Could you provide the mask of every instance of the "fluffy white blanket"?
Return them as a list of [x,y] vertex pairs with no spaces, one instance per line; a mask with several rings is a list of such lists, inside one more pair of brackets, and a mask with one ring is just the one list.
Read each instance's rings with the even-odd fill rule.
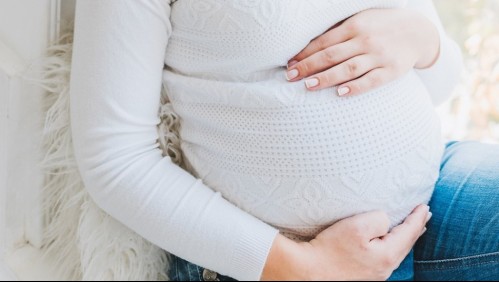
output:
[[[59,42],[50,48],[44,63],[44,78],[39,82],[48,91],[44,99],[45,115],[43,143],[43,158],[41,165],[45,173],[44,194],[44,211],[45,225],[43,251],[45,255],[56,261],[56,271],[61,278],[69,280],[167,280],[168,257],[167,253],[147,241],[99,209],[89,196],[83,184],[74,158],[70,128],[69,83],[72,48],[72,34],[70,33],[61,38]],[[166,95],[162,95],[162,106],[158,113],[163,121],[158,126],[159,137],[158,141],[165,155],[169,155],[175,162],[181,165],[178,134],[178,119],[167,102]]]

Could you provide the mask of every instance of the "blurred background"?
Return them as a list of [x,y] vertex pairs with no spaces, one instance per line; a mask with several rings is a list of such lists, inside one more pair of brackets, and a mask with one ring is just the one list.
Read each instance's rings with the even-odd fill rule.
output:
[[466,69],[461,83],[456,90],[454,98],[439,109],[442,118],[445,135],[447,139],[456,140],[478,140],[490,143],[499,143],[499,0],[434,0],[449,35],[456,40],[461,47],[465,62]]

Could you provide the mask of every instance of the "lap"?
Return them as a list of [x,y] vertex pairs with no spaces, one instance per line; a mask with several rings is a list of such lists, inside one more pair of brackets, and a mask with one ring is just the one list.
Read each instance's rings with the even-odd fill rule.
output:
[[226,276],[224,276],[219,274],[213,271],[206,269],[175,256],[171,255],[168,274],[170,281],[238,281],[234,279]]
[[415,280],[499,280],[499,145],[489,145],[476,142],[456,142],[448,144],[441,168],[441,174],[430,204],[433,217],[428,226],[428,230],[418,242],[415,248]]
[[[415,280],[499,280],[499,145],[488,145],[475,142],[457,142],[448,144],[441,168],[441,174],[430,204],[433,214],[433,218],[428,224],[428,230],[415,246],[414,253],[415,264],[414,271]],[[174,256],[169,271],[170,279],[177,281],[234,281],[233,279],[211,272]],[[403,264],[392,276],[393,280],[401,280],[412,276],[412,254],[405,261],[407,265]]]

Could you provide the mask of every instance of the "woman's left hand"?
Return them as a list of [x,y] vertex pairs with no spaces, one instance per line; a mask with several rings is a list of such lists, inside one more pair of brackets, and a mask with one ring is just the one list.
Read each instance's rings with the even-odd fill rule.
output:
[[413,68],[426,68],[432,65],[438,57],[440,41],[438,31],[432,22],[420,13],[404,9],[374,9],[361,12],[351,17],[315,39],[288,63],[287,77],[289,81],[296,81],[304,79],[308,90],[317,90],[335,86],[338,86],[337,91],[339,96],[359,94],[373,89],[394,80]]

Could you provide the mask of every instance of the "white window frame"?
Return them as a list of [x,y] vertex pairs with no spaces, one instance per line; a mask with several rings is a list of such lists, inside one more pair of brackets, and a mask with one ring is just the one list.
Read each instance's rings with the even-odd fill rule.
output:
[[59,36],[61,21],[70,22],[74,16],[74,0],[1,0],[0,5],[0,280],[11,280],[31,278],[50,277],[38,272],[37,277],[24,271],[33,267],[30,263],[37,263],[36,251],[42,244],[42,234],[41,190],[44,178],[38,163],[42,159],[40,148],[43,117],[41,106],[44,92],[41,88],[26,81],[22,77],[23,72],[43,55],[48,45]]

